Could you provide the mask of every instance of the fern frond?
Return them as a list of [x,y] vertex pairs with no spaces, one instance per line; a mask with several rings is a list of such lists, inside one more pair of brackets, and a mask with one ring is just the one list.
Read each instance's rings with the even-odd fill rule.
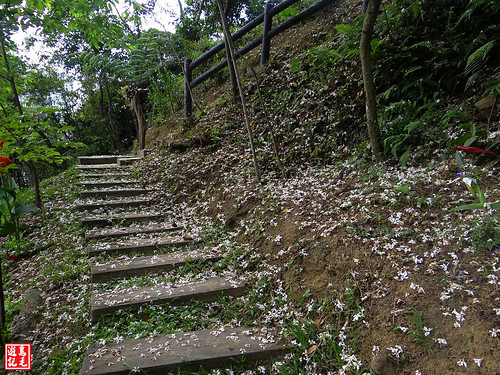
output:
[[476,71],[482,64],[486,58],[489,52],[494,46],[495,40],[492,40],[479,48],[471,54],[467,60],[467,63],[464,71],[465,75],[469,75]]
[[464,91],[466,91],[475,83],[479,76],[479,72],[475,72],[477,73],[472,74],[468,79],[466,83]]

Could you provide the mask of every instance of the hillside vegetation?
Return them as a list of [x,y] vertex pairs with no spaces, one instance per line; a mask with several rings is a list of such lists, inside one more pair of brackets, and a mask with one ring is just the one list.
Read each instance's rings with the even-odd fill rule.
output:
[[[499,201],[498,159],[474,154],[455,155],[454,146],[477,146],[498,151],[498,106],[496,102],[485,111],[474,106],[480,99],[498,94],[498,44],[489,42],[496,25],[470,18],[479,11],[473,4],[435,8],[432,2],[405,4],[400,1],[386,7],[380,16],[373,45],[379,98],[379,119],[387,155],[381,159],[371,157],[363,122],[365,108],[357,47],[361,24],[359,4],[343,2],[272,41],[272,61],[254,76],[249,66],[259,61],[253,56],[238,64],[247,74],[244,82],[251,109],[259,163],[264,176],[260,184],[254,182],[252,162],[239,105],[233,103],[227,87],[210,84],[196,95],[205,108],[191,123],[173,118],[148,131],[152,153],[141,166],[149,181],[165,192],[165,200],[195,207],[198,214],[211,219],[230,240],[250,246],[251,257],[242,264],[255,269],[260,280],[265,279],[267,288],[263,290],[272,300],[286,298],[275,294],[276,287],[286,293],[287,306],[263,306],[261,320],[283,327],[295,354],[288,359],[285,373],[363,373],[370,369],[376,374],[453,374],[463,372],[494,374],[500,371],[498,338],[499,316],[498,274],[499,218],[498,209],[454,211],[455,207],[476,201],[458,174],[470,173],[491,202]],[[276,135],[280,162],[273,152],[270,128]],[[499,8],[493,7],[479,15],[491,21]],[[480,39],[472,36],[473,23],[481,28]]]
[[[88,260],[78,221],[83,215],[70,209],[78,194],[74,169],[44,181],[42,189],[45,211],[26,218],[25,247],[7,262],[6,286],[8,322],[19,311],[22,295],[29,286],[40,287],[45,304],[42,320],[33,332],[36,374],[78,373],[85,350],[90,342],[119,342],[121,338],[242,324],[276,328],[288,344],[287,355],[271,363],[235,363],[208,373],[200,370],[185,373],[238,374],[500,374],[500,307],[499,280],[500,216],[496,203],[500,201],[499,170],[500,133],[499,6],[496,1],[412,1],[400,0],[383,5],[372,43],[380,127],[386,153],[372,156],[364,126],[365,104],[358,49],[362,22],[360,2],[343,0],[272,40],[270,63],[259,68],[257,52],[239,60],[262,179],[257,183],[240,104],[232,99],[225,71],[194,91],[200,107],[191,119],[184,119],[178,110],[179,90],[169,97],[175,104],[156,115],[162,120],[147,129],[148,155],[136,165],[137,173],[154,192],[159,206],[200,240],[199,247],[223,249],[228,255],[207,270],[196,262],[154,278],[137,278],[136,283],[188,280],[213,274],[245,277],[250,289],[245,296],[181,307],[153,306],[136,311],[123,311],[91,327],[88,309],[91,288]],[[116,281],[116,288],[128,286],[131,281]],[[482,208],[468,209],[461,206],[482,203]],[[276,139],[277,155],[270,132]]]

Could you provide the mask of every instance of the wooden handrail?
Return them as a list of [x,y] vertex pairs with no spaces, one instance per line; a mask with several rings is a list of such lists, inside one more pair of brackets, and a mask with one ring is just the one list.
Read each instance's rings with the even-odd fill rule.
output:
[[[280,24],[274,28],[269,29],[273,19],[271,18],[300,0],[286,0],[273,7],[266,6],[264,13],[258,16],[246,24],[232,35],[233,40],[239,40],[250,31],[262,23],[265,25],[263,35],[262,35],[251,41],[237,51],[235,58],[242,56],[249,52],[261,44],[263,44],[261,59],[261,66],[268,61],[269,55],[270,40],[277,35],[300,22],[315,13],[334,3],[337,0],[323,0],[315,4],[291,18]],[[227,66],[227,59],[225,59],[211,68],[201,74],[192,81],[192,74],[193,70],[224,49],[224,43],[221,42],[203,54],[193,61],[186,60],[184,65],[185,75],[185,88],[184,92],[185,118],[190,117],[192,113],[192,105],[191,90]]]
[[[265,13],[263,13],[250,21],[241,28],[235,32],[232,36],[233,41],[239,40],[245,35],[263,22]],[[194,69],[212,57],[217,53],[224,49],[224,42],[220,42],[220,43],[213,47],[209,50],[191,62],[190,67]],[[270,17],[276,15],[283,10],[298,2],[300,0],[286,0],[273,7],[270,7],[269,12]]]

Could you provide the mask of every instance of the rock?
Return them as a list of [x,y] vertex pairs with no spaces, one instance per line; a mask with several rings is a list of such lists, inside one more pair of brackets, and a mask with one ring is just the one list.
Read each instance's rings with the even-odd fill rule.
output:
[[373,371],[376,375],[394,375],[398,373],[398,367],[396,363],[389,357],[389,352],[385,349],[382,350],[374,355],[370,366]]
[[498,95],[493,93],[486,96],[477,102],[476,101],[475,106],[482,116],[483,116],[487,119],[490,119],[489,118],[493,111],[493,116],[495,116],[496,111],[493,110],[493,107],[498,105],[500,101],[497,97],[497,96]]
[[31,288],[26,291],[23,300],[23,305],[18,315],[14,319],[10,327],[11,335],[11,342],[19,343],[29,342],[30,331],[36,328],[36,326],[41,315],[40,313],[40,309],[43,303],[40,290],[35,288]]

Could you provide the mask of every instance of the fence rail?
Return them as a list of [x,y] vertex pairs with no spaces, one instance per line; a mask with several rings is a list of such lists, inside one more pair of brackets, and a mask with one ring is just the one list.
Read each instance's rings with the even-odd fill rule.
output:
[[[263,23],[263,31],[262,35],[251,41],[237,51],[235,58],[242,56],[261,45],[261,65],[265,64],[269,58],[271,39],[286,30],[307,18],[317,12],[334,3],[337,0],[323,0],[306,9],[295,16],[272,28],[272,17],[299,1],[300,0],[286,0],[274,6],[267,4],[263,13],[250,21],[232,35],[233,41],[237,41],[259,25]],[[191,90],[214,75],[228,65],[227,59],[224,60],[192,79],[193,74],[193,70],[210,59],[216,54],[224,49],[224,42],[221,42],[194,60],[186,59],[184,63],[185,77],[184,102],[184,114],[186,118],[192,116],[192,103]]]

